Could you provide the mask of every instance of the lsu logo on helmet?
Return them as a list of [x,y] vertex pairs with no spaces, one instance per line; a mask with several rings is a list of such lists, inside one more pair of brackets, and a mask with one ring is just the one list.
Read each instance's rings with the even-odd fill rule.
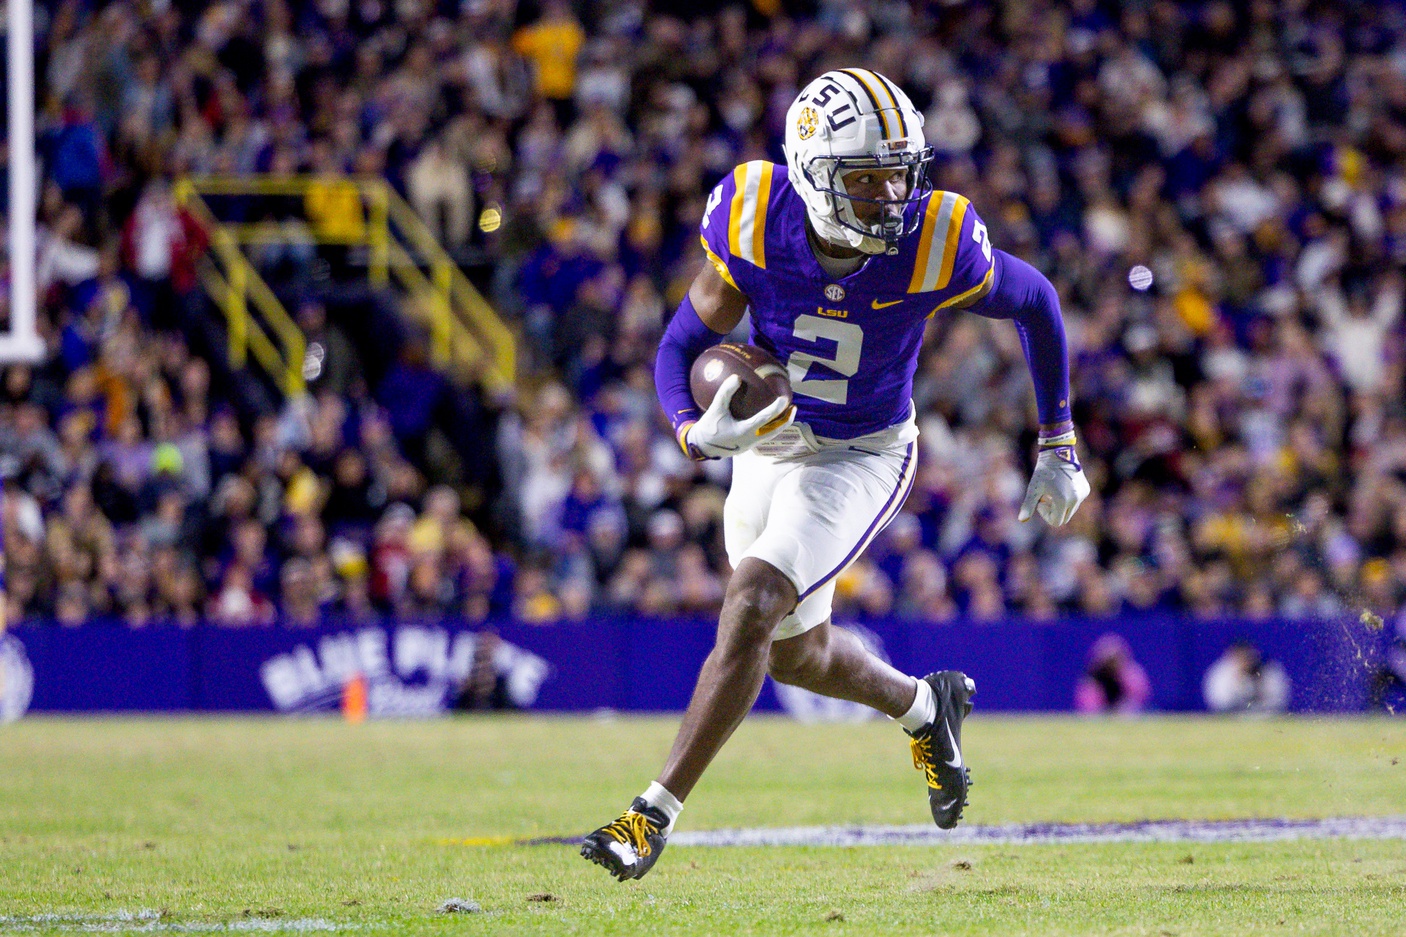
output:
[[796,132],[799,139],[808,140],[815,134],[819,124],[819,116],[814,108],[807,106],[801,109],[797,119]]

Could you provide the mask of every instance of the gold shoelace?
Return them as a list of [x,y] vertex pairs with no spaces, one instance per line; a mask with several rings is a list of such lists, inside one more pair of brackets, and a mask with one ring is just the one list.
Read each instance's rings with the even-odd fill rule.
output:
[[626,812],[606,827],[604,831],[618,841],[634,848],[639,857],[648,857],[652,850],[647,838],[652,829],[649,817],[631,810]]
[[941,785],[936,778],[934,759],[932,751],[930,738],[911,738],[910,745],[915,769],[924,770],[928,787],[941,790]]

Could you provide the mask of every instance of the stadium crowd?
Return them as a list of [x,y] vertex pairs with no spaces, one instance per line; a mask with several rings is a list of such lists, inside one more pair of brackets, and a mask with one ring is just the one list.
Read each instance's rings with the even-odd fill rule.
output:
[[[720,525],[728,464],[686,461],[656,407],[650,369],[661,328],[703,260],[696,231],[710,187],[740,160],[781,159],[782,116],[801,84],[828,68],[861,64],[899,81],[925,115],[935,185],[970,196],[998,246],[1029,259],[1057,284],[1070,340],[1076,425],[1094,493],[1066,529],[1014,521],[1034,443],[1033,394],[1015,330],[966,314],[933,320],[915,389],[923,446],[919,480],[901,516],[839,583],[837,615],[945,620],[1169,610],[1201,616],[1396,616],[1406,589],[1406,347],[1401,315],[1406,236],[1406,18],[1397,7],[1364,2],[933,3],[845,0],[744,5],[413,0],[223,0],[201,3],[61,0],[39,15],[42,329],[51,354],[41,365],[4,368],[0,415],[10,618],[302,626],[334,616],[511,616],[542,623],[600,613],[709,614],[719,607],[727,572]],[[169,182],[183,173],[384,173],[459,256],[492,270],[491,300],[519,329],[526,372],[515,396],[495,400],[494,486],[473,515],[392,420],[387,386],[368,387],[356,368],[270,413],[240,413],[177,328],[205,235],[172,205]],[[1134,264],[1150,269],[1151,288],[1129,286]]]

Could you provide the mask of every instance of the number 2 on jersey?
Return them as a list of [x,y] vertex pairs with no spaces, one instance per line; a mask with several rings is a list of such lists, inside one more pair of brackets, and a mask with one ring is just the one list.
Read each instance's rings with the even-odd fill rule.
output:
[[702,227],[706,229],[709,225],[713,211],[722,202],[723,196],[723,186],[720,184],[713,189],[706,203],[703,215],[702,223]]
[[986,226],[979,220],[975,220],[971,239],[980,245],[984,257],[986,261],[990,262],[992,258],[992,247]]
[[800,351],[791,353],[787,363],[788,373],[794,393],[842,405],[847,403],[848,380],[832,379],[807,380],[806,376],[812,364],[822,364],[847,378],[857,373],[863,344],[863,330],[859,325],[811,315],[801,315],[795,320],[793,333],[796,338],[808,341],[824,339],[836,342],[835,358],[826,358]]

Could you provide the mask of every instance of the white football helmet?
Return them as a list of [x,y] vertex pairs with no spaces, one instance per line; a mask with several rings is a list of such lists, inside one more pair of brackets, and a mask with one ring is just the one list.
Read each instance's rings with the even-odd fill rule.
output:
[[[896,85],[876,72],[853,68],[829,71],[805,86],[787,112],[784,145],[791,183],[802,196],[814,231],[825,240],[873,254],[898,252],[897,241],[915,230],[921,219],[919,210],[908,211],[932,191],[926,173],[933,150],[925,144],[923,117]],[[841,176],[856,168],[907,168],[906,198],[900,199],[860,199],[847,193]],[[853,209],[855,200],[882,205],[881,221],[873,225],[861,222]]]

